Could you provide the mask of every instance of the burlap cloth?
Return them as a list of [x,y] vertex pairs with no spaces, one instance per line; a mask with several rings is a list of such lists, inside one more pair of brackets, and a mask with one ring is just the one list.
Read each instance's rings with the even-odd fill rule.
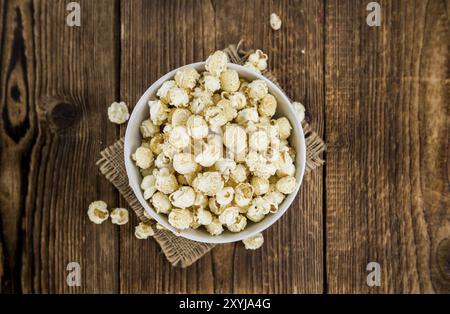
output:
[[[101,173],[114,185],[142,221],[151,224],[155,227],[156,222],[145,217],[143,208],[138,201],[129,185],[124,163],[124,140],[122,138],[101,152],[101,158],[97,163]],[[154,238],[160,246],[168,261],[174,266],[186,267],[192,264],[212,249],[216,245],[197,242],[176,236],[168,230],[157,230],[154,227],[155,233]],[[318,134],[313,131],[306,121],[302,125],[305,133],[307,158],[306,165],[306,172],[312,171],[324,163],[321,154],[325,148],[325,144]],[[237,45],[231,45],[224,50],[229,56],[232,62],[239,64],[243,64],[248,56],[254,50],[245,51],[240,48],[240,43]],[[278,85],[276,78],[268,71],[264,71],[262,74]]]

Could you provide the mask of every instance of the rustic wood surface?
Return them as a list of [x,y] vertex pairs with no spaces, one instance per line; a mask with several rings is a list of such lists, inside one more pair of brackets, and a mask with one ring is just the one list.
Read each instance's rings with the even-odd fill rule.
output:
[[[292,1],[211,1],[81,0],[82,27],[67,27],[66,22],[66,1],[2,0],[0,6],[0,293],[217,293],[224,292],[271,293],[311,293],[450,292],[449,116],[448,95],[449,2],[437,0],[423,1],[379,1],[382,8],[382,27],[369,27],[366,23],[366,1],[346,0]],[[132,106],[149,85],[172,68],[203,59],[211,52],[241,40],[247,48],[260,48],[271,56],[269,65],[290,97],[305,103],[312,127],[327,141],[326,165],[307,176],[296,201],[284,217],[267,231],[263,248],[254,252],[246,251],[241,244],[220,245],[188,269],[173,268],[162,256],[155,241],[139,241],[132,235],[137,219],[133,215],[129,224],[121,227],[106,223],[99,226],[90,223],[86,215],[87,204],[100,198],[113,206],[127,206],[110,184],[100,176],[95,165],[100,151],[124,134],[125,128],[110,124],[105,111],[113,100],[123,100]],[[68,287],[66,264],[77,261],[81,266],[83,284],[79,287]],[[368,262],[378,262],[381,266],[381,286],[369,288],[366,283]],[[267,19],[272,11],[282,16],[283,26],[277,33],[270,29]]]

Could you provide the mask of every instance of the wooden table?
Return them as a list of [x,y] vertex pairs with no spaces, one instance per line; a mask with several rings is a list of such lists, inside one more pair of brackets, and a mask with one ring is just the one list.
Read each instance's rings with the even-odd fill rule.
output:
[[[81,0],[81,27],[66,26],[66,1],[1,0],[0,9],[0,128],[0,187],[0,292],[47,293],[119,292],[124,293],[211,293],[234,292],[259,293],[309,293],[450,292],[449,129],[448,83],[449,73],[449,1],[381,1],[382,23],[381,27],[369,27],[366,22],[368,0],[278,1],[134,1]],[[257,251],[246,251],[240,243],[219,246],[188,269],[172,268],[161,254],[156,242],[137,240],[133,234],[137,219],[134,215],[128,225],[120,227],[107,223],[97,226],[88,221],[86,211],[91,200],[102,199],[112,206],[127,206],[111,185],[100,175],[95,165],[101,150],[125,134],[125,126],[118,127],[108,121],[106,111],[112,101],[123,100],[132,106],[149,85],[170,69],[204,59],[211,52],[242,40],[247,48],[260,48],[270,56],[269,65],[290,97],[305,104],[313,127],[327,141],[326,165],[306,177],[297,201],[282,219],[267,231],[263,248]],[[66,282],[68,262],[79,262],[83,281],[80,287],[69,287]],[[368,262],[378,262],[381,267],[381,286],[369,287],[366,283]],[[283,27],[277,33],[268,26],[270,12],[277,12],[283,20]]]

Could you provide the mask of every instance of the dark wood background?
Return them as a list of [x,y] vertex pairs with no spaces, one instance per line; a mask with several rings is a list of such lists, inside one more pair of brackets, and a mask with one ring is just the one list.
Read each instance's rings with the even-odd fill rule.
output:
[[[5,293],[85,293],[89,292],[154,293],[286,292],[290,293],[397,292],[415,293],[450,292],[449,83],[449,0],[379,1],[382,9],[382,27],[369,27],[366,23],[366,1],[346,0],[300,1],[209,1],[81,0],[82,27],[67,27],[66,22],[66,1],[1,0],[0,11],[0,292]],[[188,269],[172,268],[161,254],[155,241],[138,241],[133,234],[137,219],[134,215],[128,225],[120,227],[107,223],[98,226],[89,222],[85,211],[92,200],[102,199],[112,206],[127,206],[115,190],[99,173],[95,165],[100,151],[124,134],[124,128],[108,122],[106,111],[111,101],[124,100],[132,107],[144,90],[161,75],[176,67],[204,59],[211,52],[242,40],[245,48],[260,48],[271,56],[269,65],[291,98],[304,102],[310,114],[312,127],[327,141],[326,165],[306,177],[297,201],[282,219],[267,231],[263,248],[254,252],[245,250],[240,243],[219,246]],[[73,261],[81,263],[82,287],[68,287],[66,265]],[[373,261],[381,263],[381,287],[368,288],[366,264]],[[276,12],[283,18],[283,28],[275,33],[268,25],[270,12]]]

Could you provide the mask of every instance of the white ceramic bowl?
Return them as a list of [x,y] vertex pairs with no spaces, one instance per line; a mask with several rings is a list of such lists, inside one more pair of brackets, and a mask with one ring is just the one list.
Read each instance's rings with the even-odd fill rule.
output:
[[[286,95],[273,83],[263,76],[242,66],[231,63],[229,63],[228,68],[236,70],[240,76],[248,80],[253,80],[258,79],[263,80],[267,83],[270,93],[276,97],[278,104],[275,116],[283,116],[287,117],[293,127],[291,135],[289,139],[291,145],[297,152],[295,161],[297,186],[294,193],[288,195],[280,206],[277,213],[267,215],[262,221],[255,223],[248,221],[248,225],[242,232],[234,233],[225,230],[221,235],[215,236],[210,235],[203,227],[179,231],[169,224],[167,215],[157,214],[148,202],[143,198],[143,192],[140,188],[140,184],[142,177],[137,167],[131,158],[131,154],[140,146],[141,140],[141,136],[139,128],[142,121],[149,118],[149,108],[147,102],[152,99],[156,99],[156,92],[165,81],[173,78],[178,69],[172,71],[163,76],[149,87],[138,101],[130,117],[126,131],[125,137],[124,154],[126,170],[131,188],[144,209],[158,222],[166,228],[170,230],[175,234],[198,242],[215,243],[226,243],[238,241],[249,237],[268,228],[282,216],[295,198],[301,184],[305,169],[306,151],[304,134],[300,123]],[[205,62],[200,62],[187,65],[194,68],[200,72],[205,70]]]

